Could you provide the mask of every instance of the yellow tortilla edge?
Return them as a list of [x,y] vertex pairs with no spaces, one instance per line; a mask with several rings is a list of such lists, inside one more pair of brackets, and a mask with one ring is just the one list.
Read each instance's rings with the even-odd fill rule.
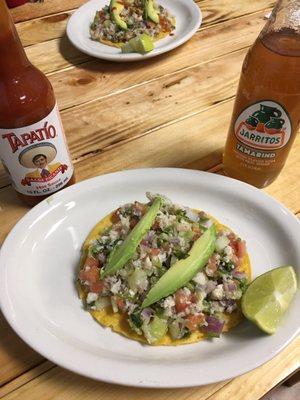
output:
[[[86,310],[92,315],[95,320],[103,326],[111,328],[115,332],[121,334],[126,337],[147,344],[149,344],[143,335],[139,335],[133,331],[131,329],[126,319],[126,314],[114,313],[111,308],[107,308],[101,311],[91,310]],[[82,247],[82,254],[80,262],[80,270],[83,266],[90,246],[101,234],[108,227],[113,224],[111,220],[113,213],[112,212],[95,225],[89,234]],[[189,337],[175,340],[168,333],[160,340],[153,345],[157,346],[166,345],[164,346],[191,344],[207,338],[201,331],[195,331],[190,334]],[[222,333],[227,332],[231,329],[239,324],[243,318],[242,313],[240,308],[239,308],[231,314],[222,313],[225,323]],[[250,259],[248,253],[246,253],[242,260],[240,271],[245,273],[250,282],[252,276]],[[221,223],[213,217],[209,215],[209,218],[212,219],[215,224],[217,232],[223,230],[229,230],[233,232],[231,229]],[[81,283],[77,279],[77,287],[80,299],[85,303],[86,295]]]

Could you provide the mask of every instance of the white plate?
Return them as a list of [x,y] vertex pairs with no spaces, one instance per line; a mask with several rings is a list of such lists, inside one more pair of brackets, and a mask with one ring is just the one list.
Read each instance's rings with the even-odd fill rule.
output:
[[277,333],[272,336],[265,335],[247,321],[219,339],[178,347],[152,347],[127,339],[96,323],[83,308],[77,294],[74,282],[82,242],[96,222],[121,204],[135,200],[145,201],[145,191],[164,193],[177,203],[204,209],[237,232],[247,243],[255,276],[277,266],[288,264],[295,265],[299,276],[300,258],[300,225],[296,218],[282,205],[261,191],[238,181],[212,174],[196,171],[176,169],[141,169],[105,175],[79,183],[54,195],[31,210],[12,230],[1,249],[0,258],[0,302],[3,313],[10,324],[25,342],[50,360],[68,369],[95,379],[127,385],[147,387],[180,387],[201,385],[231,378],[255,368],[273,357],[293,339],[299,330],[299,317],[300,299],[299,294],[288,310]]
[[200,26],[202,21],[202,15],[200,10],[193,0],[158,0],[158,3],[167,9],[170,13],[176,17],[176,29],[173,36],[167,37],[155,43],[155,49],[151,52],[144,55],[134,53],[126,54],[122,54],[120,49],[115,48],[90,39],[89,28],[90,24],[93,20],[96,11],[101,9],[105,5],[109,4],[109,0],[90,0],[76,11],[71,17],[67,26],[67,34],[69,39],[73,45],[83,52],[89,55],[106,60],[122,62],[133,61],[138,61],[154,57],[158,55],[169,51],[181,45],[191,38]]

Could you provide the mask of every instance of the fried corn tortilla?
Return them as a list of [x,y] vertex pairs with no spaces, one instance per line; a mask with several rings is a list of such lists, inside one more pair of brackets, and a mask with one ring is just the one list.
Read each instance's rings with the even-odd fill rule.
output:
[[[124,45],[124,42],[114,42],[101,38],[98,41],[102,43],[103,44],[113,47],[120,48]],[[162,31],[158,35],[153,38],[153,41],[156,42],[168,36],[169,36],[170,32]]]
[[[119,313],[114,313],[111,308],[111,306],[100,311],[92,310],[88,310],[95,320],[103,326],[111,328],[112,330],[129,338],[135,340],[149,344],[143,335],[139,335],[132,330],[129,325],[126,318],[126,314]],[[92,244],[101,234],[104,230],[113,224],[111,219],[113,212],[100,221],[92,230],[89,234],[83,245],[81,261],[80,262],[80,269],[83,267],[89,248]],[[156,345],[178,345],[195,343],[207,337],[200,330],[193,332],[187,337],[179,339],[173,339],[169,333],[165,334],[163,338],[153,344]],[[227,332],[238,324],[242,318],[240,307],[232,313],[228,314],[223,313],[223,319],[226,321],[222,332]],[[243,257],[238,271],[245,273],[249,282],[251,279],[251,269],[250,260],[247,252]],[[87,294],[79,279],[77,284],[79,295],[85,304]],[[229,228],[222,224],[212,217],[209,216],[215,224],[217,232],[225,229],[233,232]]]

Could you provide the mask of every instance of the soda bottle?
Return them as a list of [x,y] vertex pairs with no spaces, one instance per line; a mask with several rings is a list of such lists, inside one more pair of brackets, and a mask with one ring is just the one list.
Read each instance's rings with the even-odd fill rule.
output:
[[265,187],[275,180],[284,166],[292,145],[295,139],[300,120],[300,0],[282,0],[277,2],[269,20],[253,45],[248,52],[244,61],[240,79],[231,122],[223,157],[224,170],[226,174],[232,177],[249,183],[260,188]]
[[30,205],[34,205],[51,194],[75,182],[74,171],[67,146],[56,101],[51,84],[44,74],[30,63],[22,46],[7,7],[5,0],[0,0],[0,135],[0,158],[11,179],[13,186],[21,198]]

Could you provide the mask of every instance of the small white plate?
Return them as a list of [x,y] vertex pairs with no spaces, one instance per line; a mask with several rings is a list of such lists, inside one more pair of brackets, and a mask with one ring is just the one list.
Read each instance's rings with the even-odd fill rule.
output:
[[275,267],[287,264],[294,265],[300,276],[300,223],[290,211],[263,192],[241,182],[217,175],[196,171],[176,169],[140,169],[101,176],[79,183],[56,194],[42,202],[21,219],[8,236],[0,252],[0,300],[1,308],[8,322],[24,341],[47,358],[65,368],[95,379],[121,384],[145,387],[181,387],[202,385],[228,379],[246,372],[260,365],[273,357],[293,339],[299,330],[300,297],[299,293],[287,312],[278,331],[272,337],[262,333],[254,326],[246,321],[220,338],[178,347],[152,347],[133,341],[100,326],[83,308],[76,291],[75,283],[81,246],[88,233],[98,220],[120,205],[134,200],[145,201],[145,191],[163,193],[178,203],[205,210],[230,227],[246,240],[255,276]]
[[202,21],[202,15],[200,10],[193,0],[158,0],[158,3],[167,9],[176,19],[176,29],[173,36],[167,37],[155,43],[155,49],[147,54],[143,55],[135,53],[122,54],[120,49],[115,48],[90,39],[89,27],[94,18],[95,12],[104,6],[109,4],[109,0],[90,0],[76,11],[71,17],[67,26],[67,34],[69,39],[73,45],[83,52],[89,55],[106,60],[122,62],[134,61],[138,61],[154,57],[160,54],[170,51],[184,43],[191,38],[200,26]]

